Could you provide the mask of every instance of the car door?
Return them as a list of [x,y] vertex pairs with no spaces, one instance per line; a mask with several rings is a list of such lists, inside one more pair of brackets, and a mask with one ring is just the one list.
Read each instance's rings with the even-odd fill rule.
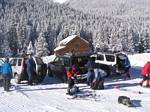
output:
[[0,59],[0,85],[1,87],[2,78],[1,71],[1,67],[4,62],[3,59]]
[[14,58],[10,60],[10,62],[12,69],[13,75],[16,73],[18,73],[17,64],[17,60],[18,59]]
[[54,72],[52,73],[59,74],[63,72],[62,70],[64,70],[64,62],[62,57],[56,57],[54,61],[51,66],[51,70]]

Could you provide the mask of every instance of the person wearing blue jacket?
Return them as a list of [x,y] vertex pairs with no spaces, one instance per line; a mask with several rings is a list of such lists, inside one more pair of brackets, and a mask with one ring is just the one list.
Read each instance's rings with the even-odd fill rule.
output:
[[3,79],[3,83],[4,91],[9,91],[10,85],[11,87],[10,83],[12,76],[12,69],[10,64],[9,63],[9,59],[7,58],[5,58],[4,63],[3,63],[1,68],[1,72]]

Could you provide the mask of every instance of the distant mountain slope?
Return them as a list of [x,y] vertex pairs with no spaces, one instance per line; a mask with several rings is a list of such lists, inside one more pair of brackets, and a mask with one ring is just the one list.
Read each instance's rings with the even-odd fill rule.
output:
[[149,8],[150,4],[150,1],[148,0],[70,0],[66,2],[68,3],[67,4],[71,7],[75,9],[84,11],[85,12],[91,13],[102,14],[114,16],[118,15],[127,16],[144,16],[149,14],[150,6]]
[[[150,24],[149,20],[150,20],[149,16],[143,16],[133,17],[127,16],[127,18],[120,16],[122,18],[115,17],[115,14],[108,13],[108,14],[103,13],[99,14],[100,13],[85,14],[89,11],[81,11],[77,10],[81,6],[76,6],[76,9],[71,8],[67,5],[63,5],[57,4],[49,0],[0,0],[0,56],[14,55],[18,54],[18,51],[26,50],[30,40],[31,40],[37,54],[41,54],[41,56],[48,53],[47,48],[51,53],[60,41],[70,35],[74,34],[79,35],[90,42],[90,46],[93,50],[104,51],[113,51],[120,50],[134,52],[146,52],[150,47]],[[47,53],[41,53],[42,48]],[[83,2],[86,8],[89,4],[86,5],[84,1]],[[121,14],[119,15],[123,14],[121,11],[117,11]],[[93,4],[97,4],[93,0]],[[80,1],[75,3],[82,3]]]
[[[115,38],[117,37],[113,35],[117,35],[120,39],[120,37],[124,38],[127,36],[129,39],[131,35],[131,40],[134,41],[134,44],[130,45],[135,47],[130,49],[130,51],[134,49],[136,51],[137,50],[140,52],[144,50],[144,52],[149,51],[148,49],[150,49],[150,45],[147,44],[150,43],[150,36],[149,38],[150,32],[150,0],[68,0],[66,4],[70,7],[83,12],[98,16],[103,18],[104,16],[104,22],[105,20],[107,21],[107,25],[105,24],[104,26],[106,27],[107,26],[106,30],[105,30],[107,33],[105,36],[105,38],[113,39],[111,37]],[[115,30],[113,34],[112,31],[112,27],[116,27],[114,28]],[[123,40],[121,44],[123,45],[123,44],[126,39],[124,40]],[[107,42],[109,43],[109,44],[113,42],[111,41]],[[126,41],[126,43],[132,42],[130,41]],[[130,35],[129,32],[132,32]],[[105,29],[103,26],[102,26],[104,29]],[[111,32],[111,33],[109,33],[107,32]],[[147,50],[145,49],[146,47],[147,49]]]

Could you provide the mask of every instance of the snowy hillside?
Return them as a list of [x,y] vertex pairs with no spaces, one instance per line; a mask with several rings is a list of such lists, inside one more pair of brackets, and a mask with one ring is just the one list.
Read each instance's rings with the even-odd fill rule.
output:
[[70,0],[68,1],[67,2],[67,3],[69,6],[78,10],[82,10],[84,12],[93,13],[97,13],[95,14],[102,15],[100,14],[106,15],[117,16],[117,15],[121,17],[121,16],[125,18],[129,18],[131,15],[131,17],[133,16],[134,17],[143,15],[144,16],[149,15],[149,5],[150,1],[148,0]]
[[61,3],[61,4],[65,2],[66,1],[68,0],[53,0],[54,2]]
[[131,64],[132,66],[136,66],[143,67],[146,62],[149,61],[150,61],[150,53],[142,53],[144,54],[139,54],[129,55],[129,59],[131,60]]
[[[150,89],[141,87],[138,84],[141,79],[140,72],[141,67],[132,67],[131,71],[130,72],[133,78],[129,79],[125,79],[125,76],[121,76],[109,78],[105,80],[105,89],[103,90],[92,90],[85,84],[78,84],[79,87],[81,91],[80,94],[91,94],[91,96],[83,98],[77,99],[69,99],[70,97],[66,95],[66,91],[67,85],[68,84],[62,83],[52,78],[50,78],[46,77],[43,83],[38,85],[33,86],[29,86],[25,84],[18,84],[18,85],[14,83],[14,80],[12,80],[12,84],[14,85],[11,90],[13,91],[7,93],[3,91],[3,88],[0,88],[0,112],[149,112],[150,108]],[[124,95],[130,97],[133,102],[137,107],[135,108],[130,107],[130,108],[121,104],[118,104],[118,98],[120,95]],[[135,60],[134,56],[129,56],[130,58],[131,63],[135,62]],[[143,54],[141,59],[145,59],[147,58],[149,54]],[[136,61],[139,61],[140,55],[135,55],[137,60]]]

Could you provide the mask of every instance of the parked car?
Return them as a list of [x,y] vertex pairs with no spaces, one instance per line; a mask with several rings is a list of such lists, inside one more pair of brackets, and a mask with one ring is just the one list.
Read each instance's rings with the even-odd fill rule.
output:
[[78,66],[79,72],[77,76],[78,81],[79,80],[83,80],[86,79],[87,67],[86,69],[85,65],[87,62],[91,54],[89,53],[80,53],[82,54],[73,55],[69,54],[61,55],[54,55],[52,56],[53,58],[49,64],[48,62],[48,70],[49,72],[48,73],[50,77],[51,75],[60,79],[65,82],[66,82],[67,78],[66,73],[69,67],[70,67],[74,64],[72,63],[76,63]]
[[[91,57],[95,57],[95,62],[102,65],[103,68],[107,74],[108,77],[110,74],[121,74],[125,73],[126,69],[124,68],[126,67],[125,58],[127,55],[123,53],[115,53],[117,54],[109,53],[99,53],[101,52],[91,55]],[[123,68],[125,69],[120,69]]]
[[[24,58],[10,58],[10,63],[12,67],[13,75],[14,78],[16,83],[19,83],[24,80],[28,80],[28,77],[26,69],[26,59]],[[41,58],[37,57],[33,57],[34,60],[36,65],[36,73],[34,77],[34,81],[36,81],[38,83],[42,82],[45,77],[47,70],[47,65],[43,62]]]

